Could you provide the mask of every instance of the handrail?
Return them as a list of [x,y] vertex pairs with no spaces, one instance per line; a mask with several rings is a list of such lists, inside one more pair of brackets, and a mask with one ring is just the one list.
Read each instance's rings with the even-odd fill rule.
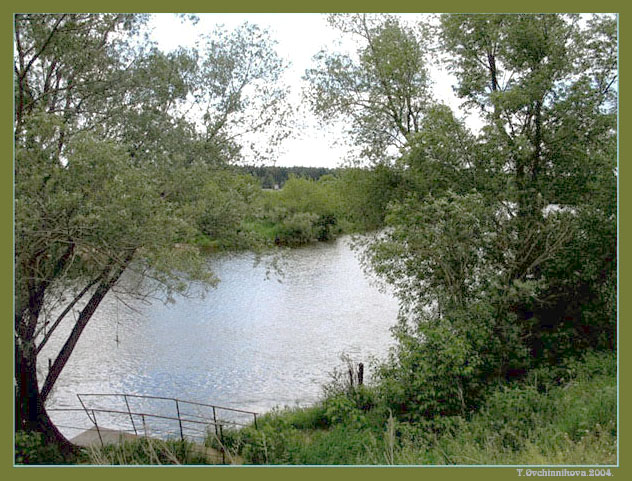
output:
[[[85,408],[48,408],[47,412],[85,412]],[[177,418],[155,415],[148,413],[142,413],[132,412],[132,415],[149,417],[153,417],[172,420],[177,420]],[[129,415],[128,411],[124,411],[100,409],[93,409],[97,412]],[[187,422],[204,425],[213,424],[210,420],[206,420],[210,422],[195,421],[187,419],[182,419],[183,422]],[[85,427],[56,424],[56,426],[70,429],[85,430]],[[118,427],[116,428],[121,432],[138,434],[136,429],[126,429]],[[202,430],[198,430],[188,425],[188,430],[198,433],[205,433],[206,431]],[[242,424],[235,423],[228,421],[224,421],[224,424],[228,423],[242,425]],[[160,433],[164,431],[153,430],[153,432]],[[168,430],[163,432],[169,434]],[[92,411],[94,410],[90,409],[88,410]],[[90,420],[92,422],[91,417]]]
[[[171,416],[167,416],[142,412],[133,412],[110,409],[92,408],[88,408],[88,411],[92,412],[118,414],[150,417],[155,418],[187,422],[196,424],[209,425],[207,424],[225,425],[230,424],[238,426],[247,426],[247,424],[226,420],[221,420],[217,422],[211,421],[209,418],[206,422],[180,418]],[[85,411],[82,409],[76,409],[79,411]]]
[[150,399],[154,399],[176,401],[187,404],[195,405],[220,409],[247,414],[256,415],[260,413],[239,409],[216,405],[184,400],[173,397],[169,397],[145,395],[118,393],[84,393],[76,395],[79,397],[81,396],[108,397],[129,397]]
[[[104,441],[101,435],[101,427],[105,427],[102,420],[97,421],[97,413],[102,413],[125,416],[131,424],[133,430],[116,428],[121,432],[132,432],[138,436],[141,429],[148,435],[146,418],[151,418],[178,422],[178,428],[172,431],[153,429],[154,434],[174,434],[179,433],[181,439],[185,440],[185,435],[192,438],[204,437],[205,432],[208,436],[208,427],[214,426],[215,435],[219,442],[223,460],[224,458],[223,428],[227,426],[244,427],[249,424],[228,419],[220,419],[217,410],[241,414],[245,414],[253,417],[255,429],[257,429],[257,413],[252,411],[180,399],[172,397],[133,394],[117,393],[84,393],[76,395],[83,408],[51,408],[50,411],[83,411],[96,429],[102,445]],[[176,416],[172,416],[132,410],[129,402],[131,398],[169,401],[175,403]],[[108,409],[101,407],[92,407],[87,398],[96,397],[124,398],[126,410]],[[181,410],[187,405],[202,407],[212,409],[212,418]],[[137,425],[139,416],[142,421],[142,428]],[[202,430],[194,426],[204,425],[207,429]]]

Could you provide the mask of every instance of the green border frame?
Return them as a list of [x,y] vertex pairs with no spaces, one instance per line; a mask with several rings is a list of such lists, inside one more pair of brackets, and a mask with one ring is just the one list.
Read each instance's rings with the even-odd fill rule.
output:
[[[482,0],[474,4],[461,0],[454,2],[398,0],[387,2],[348,0],[311,2],[299,4],[295,1],[275,0],[265,3],[247,0],[238,3],[186,1],[174,5],[165,1],[153,2],[145,0],[130,3],[117,0],[91,3],[74,0],[51,2],[38,0],[19,5],[3,6],[0,32],[2,57],[6,60],[6,72],[1,78],[5,93],[3,100],[2,132],[7,151],[0,181],[1,212],[4,228],[0,233],[2,252],[0,259],[2,290],[2,312],[8,317],[13,318],[13,215],[12,88],[12,16],[14,12],[95,11],[198,12],[310,12],[358,11],[373,12],[557,12],[563,11],[586,12],[613,12],[619,14],[620,60],[628,42],[623,33],[628,25],[626,11],[631,9],[620,1],[605,0],[597,4],[583,0],[573,2],[566,0],[557,2],[533,0],[527,4],[511,4],[495,0]],[[188,479],[259,479],[292,480],[299,477],[303,480],[328,478],[332,479],[382,479],[390,476],[402,480],[439,479],[477,479],[494,480],[519,478],[515,467],[161,467],[13,467],[13,345],[8,342],[10,328],[8,323],[3,343],[5,374],[3,383],[6,387],[2,399],[2,432],[3,448],[0,452],[1,468],[10,478],[35,479],[43,477],[68,480],[83,479],[88,476],[92,479],[108,479],[113,476],[134,479],[168,479],[184,476]],[[625,399],[629,390],[624,382],[625,364],[630,364],[622,349],[625,332],[622,314],[629,301],[625,294],[624,272],[622,266],[630,263],[623,250],[619,248],[619,401]],[[623,428],[629,416],[620,409],[619,420],[619,467],[611,469],[613,476],[619,479],[628,468],[624,449],[628,443]],[[625,170],[619,160],[619,247],[626,232],[624,209],[620,207],[627,203]],[[621,84],[627,80],[628,66],[620,61],[619,133],[623,132],[626,124],[622,110],[628,99]],[[622,158],[626,137],[619,135],[619,159]]]

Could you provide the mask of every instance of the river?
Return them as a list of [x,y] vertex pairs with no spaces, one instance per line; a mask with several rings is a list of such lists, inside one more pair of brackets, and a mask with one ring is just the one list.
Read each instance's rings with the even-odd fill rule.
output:
[[[396,322],[398,303],[389,292],[365,275],[347,236],[335,241],[285,251],[282,257],[283,274],[267,274],[266,260],[256,265],[251,253],[218,256],[209,261],[221,282],[202,297],[200,286],[192,285],[193,297],[175,297],[175,303],[120,301],[113,296],[106,297],[88,326],[58,381],[48,404],[52,408],[78,408],[77,393],[127,393],[171,397],[262,412],[276,407],[306,405],[317,401],[334,368],[341,365],[340,354],[345,353],[355,360],[367,364],[371,357],[384,357],[393,341],[389,330]],[[51,411],[51,416],[59,425],[76,425],[81,414]]]

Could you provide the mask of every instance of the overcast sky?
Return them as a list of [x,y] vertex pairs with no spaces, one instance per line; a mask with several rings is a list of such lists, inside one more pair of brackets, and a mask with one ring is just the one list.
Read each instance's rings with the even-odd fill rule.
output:
[[[312,57],[326,46],[330,50],[355,49],[349,38],[341,43],[341,34],[327,24],[325,15],[310,13],[268,13],[250,14],[230,13],[216,14],[199,14],[200,22],[194,27],[189,23],[184,23],[173,14],[157,14],[152,18],[153,38],[161,49],[168,51],[181,46],[193,46],[199,35],[211,32],[218,23],[231,29],[245,22],[255,24],[268,30],[272,38],[278,42],[277,51],[280,56],[290,62],[290,67],[286,74],[285,79],[292,89],[292,102],[301,103],[302,78],[306,69],[313,66]],[[306,126],[298,137],[286,140],[282,146],[282,151],[275,164],[281,166],[290,166],[294,165],[336,167],[344,160],[347,151],[346,147],[332,145],[338,131],[335,127],[326,132],[318,128],[317,122],[309,113],[302,121]],[[430,71],[434,84],[434,93],[436,98],[448,104],[456,111],[459,103],[452,91],[453,79],[445,72],[435,68]],[[421,18],[419,14],[402,14],[405,19],[411,21]]]

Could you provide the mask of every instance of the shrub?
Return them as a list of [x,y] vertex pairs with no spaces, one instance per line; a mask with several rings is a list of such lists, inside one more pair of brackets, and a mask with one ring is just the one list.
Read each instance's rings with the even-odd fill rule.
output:
[[305,244],[316,239],[316,232],[314,225],[318,219],[318,215],[306,212],[298,212],[282,220],[277,226],[275,230],[275,242],[280,245],[285,245],[289,246]]
[[63,455],[56,444],[46,442],[42,434],[37,432],[32,432],[18,431],[15,435],[15,464],[21,464],[38,465],[63,464],[68,462]]

